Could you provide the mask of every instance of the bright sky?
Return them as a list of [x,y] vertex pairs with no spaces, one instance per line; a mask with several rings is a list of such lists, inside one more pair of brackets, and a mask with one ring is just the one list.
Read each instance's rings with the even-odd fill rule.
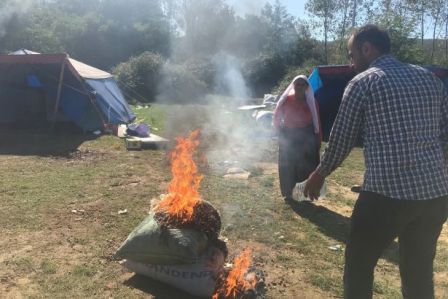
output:
[[285,6],[290,14],[294,16],[303,18],[306,14],[305,9],[305,5],[306,1],[304,0],[283,0],[279,2],[281,3]]
[[[228,0],[228,3],[232,5],[235,9],[238,14],[243,15],[246,13],[258,13],[263,6],[266,2],[270,2],[272,4],[276,1],[272,0],[269,1],[265,0]],[[280,0],[281,4],[286,7],[288,13],[295,17],[306,18],[305,7],[306,0]]]

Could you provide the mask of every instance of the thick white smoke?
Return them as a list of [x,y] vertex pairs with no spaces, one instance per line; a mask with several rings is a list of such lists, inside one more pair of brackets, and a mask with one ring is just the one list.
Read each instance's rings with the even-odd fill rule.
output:
[[262,7],[265,5],[266,1],[252,0],[232,0],[228,3],[234,7],[236,14],[243,16],[246,14],[252,14],[256,15],[260,14]]
[[[252,98],[253,94],[244,79],[244,63],[237,58],[221,50],[211,58],[214,68],[213,95],[208,95],[205,100],[200,102],[207,104],[199,105],[190,104],[186,105],[172,105],[166,119],[165,129],[167,136],[171,139],[178,135],[184,135],[189,131],[201,127],[202,133],[203,150],[206,150],[208,161],[214,165],[219,164],[224,168],[231,166],[245,168],[253,162],[264,159],[264,155],[272,146],[272,141],[269,137],[269,133],[251,117],[252,111],[239,110],[238,106],[257,103],[257,99]],[[235,11],[238,15],[259,13],[264,5],[264,1],[230,1],[226,2],[234,7]],[[224,45],[226,33],[222,35]],[[228,28],[232,28],[229,23]],[[187,45],[189,41],[184,41]]]
[[251,92],[248,87],[243,77],[241,68],[241,64],[236,57],[221,52],[215,56],[213,60],[216,68],[215,89],[218,93],[225,92],[231,96],[235,98],[239,98],[243,100],[247,99],[251,96]]

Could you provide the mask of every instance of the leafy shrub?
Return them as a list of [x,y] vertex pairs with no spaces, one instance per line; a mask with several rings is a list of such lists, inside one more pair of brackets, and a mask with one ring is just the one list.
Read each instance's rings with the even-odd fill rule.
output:
[[288,86],[296,75],[304,75],[309,76],[313,67],[296,67],[294,68],[290,68],[287,72],[286,74],[276,86],[272,89],[271,93],[274,94],[282,94],[283,92]]
[[276,85],[281,78],[285,75],[286,70],[286,66],[284,63],[282,58],[278,55],[262,54],[255,58],[246,62],[244,70],[244,76],[249,86],[253,89],[256,96],[261,96],[269,91],[272,87]]
[[206,94],[207,88],[207,84],[196,77],[186,69],[184,65],[174,65],[168,64],[163,67],[161,84],[159,86],[159,100],[164,102],[187,103],[202,101],[203,96]]
[[132,57],[126,62],[121,63],[114,68],[113,70],[119,85],[123,90],[128,101],[133,102],[139,101],[140,102],[151,102],[155,100],[157,93],[157,88],[160,82],[160,74],[164,61],[164,59],[159,54],[146,51],[136,57]]
[[215,66],[210,59],[192,58],[186,60],[183,64],[186,70],[199,80],[205,83],[208,90],[212,90],[213,88],[214,81],[216,70]]

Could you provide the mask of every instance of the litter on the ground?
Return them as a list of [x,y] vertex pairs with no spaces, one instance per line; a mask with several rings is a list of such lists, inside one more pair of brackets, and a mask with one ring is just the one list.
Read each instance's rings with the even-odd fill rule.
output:
[[162,149],[166,147],[168,143],[168,139],[166,139],[157,135],[151,133],[150,137],[143,137],[145,138],[132,136],[133,137],[127,137],[125,140],[126,148],[129,150],[137,150],[149,148],[155,148],[157,149],[162,148]]
[[118,213],[120,215],[129,213],[128,212],[128,210],[126,209],[122,210],[119,210]]
[[137,124],[125,125],[123,124],[118,126],[117,131],[117,136],[125,139],[125,143],[126,149],[130,150],[153,149],[165,149],[169,141],[169,140],[157,135],[152,133],[151,130],[159,131],[159,128],[153,128],[149,125],[140,123],[141,124]]
[[337,251],[342,251],[344,250],[342,246],[342,245],[337,244],[337,245],[330,246],[328,247],[330,250]]
[[127,127],[126,134],[130,136],[143,137],[149,137],[151,128],[148,124],[142,123],[138,123],[140,124],[129,124]]
[[247,180],[250,176],[251,173],[241,168],[236,167],[232,167],[227,170],[225,175],[223,176],[224,178],[241,179]]
[[227,171],[227,174],[245,173],[246,171],[244,169],[236,167],[231,167],[233,168],[229,168]]

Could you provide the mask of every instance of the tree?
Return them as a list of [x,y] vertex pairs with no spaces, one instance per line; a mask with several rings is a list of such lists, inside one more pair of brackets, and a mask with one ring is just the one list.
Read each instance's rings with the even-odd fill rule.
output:
[[247,15],[244,17],[239,17],[235,18],[235,24],[232,28],[232,34],[227,35],[225,43],[228,51],[235,56],[245,59],[250,59],[257,56],[261,53],[269,51],[267,48],[270,43],[271,37],[270,23],[268,19],[260,15]]
[[444,7],[446,4],[446,0],[432,0],[431,3],[430,10],[430,14],[433,20],[433,26],[432,43],[432,47],[430,59],[431,63],[435,62],[434,61],[434,57],[436,48],[437,37],[438,39],[437,31],[438,27],[442,21],[441,19],[444,17]]
[[408,0],[407,2],[410,4],[413,9],[413,11],[417,13],[419,15],[420,23],[420,33],[421,43],[422,51],[424,46],[425,26],[425,22],[427,14],[428,1],[426,0]]
[[295,28],[294,19],[287,11],[285,6],[281,5],[280,1],[276,0],[273,5],[266,3],[261,12],[261,16],[266,19],[268,26],[268,42],[265,46],[265,51],[279,56],[287,60],[291,59],[291,49],[297,39],[297,33]]
[[448,2],[445,2],[445,6],[444,8],[445,14],[444,12],[445,18],[445,62],[448,66]]
[[308,0],[305,6],[306,10],[308,11],[320,20],[323,28],[324,42],[325,63],[328,64],[328,39],[332,32],[332,25],[334,21],[334,14],[336,10],[337,5],[335,0]]
[[235,21],[234,11],[222,0],[211,1],[205,0],[182,0],[180,7],[178,22],[180,28],[183,34],[180,39],[181,43],[179,44],[182,48],[182,60],[186,57],[200,56],[204,55],[209,56],[219,52],[225,45],[226,35],[231,34],[231,30]]
[[296,25],[296,29],[298,37],[296,41],[296,45],[293,51],[294,55],[295,53],[294,64],[296,66],[301,66],[308,61],[315,61],[320,63],[324,63],[323,62],[322,58],[317,51],[317,46],[319,42],[314,38],[313,38],[309,27],[310,25],[306,22],[299,19]]
[[414,15],[410,14],[410,8],[406,3],[399,0],[395,2],[391,0],[384,0],[382,3],[382,9],[379,9],[373,20],[374,21],[384,28],[388,30],[391,40],[391,50],[394,55],[401,60],[406,62],[419,64],[424,62],[422,51],[418,47],[417,36],[411,36],[417,24],[417,19]]
[[147,102],[154,101],[157,95],[157,88],[160,82],[160,76],[164,61],[161,55],[149,52],[143,52],[142,54],[136,57],[131,57],[128,61],[121,63],[114,68],[113,71],[121,88],[126,92],[127,99],[134,103],[136,100],[142,102]]

